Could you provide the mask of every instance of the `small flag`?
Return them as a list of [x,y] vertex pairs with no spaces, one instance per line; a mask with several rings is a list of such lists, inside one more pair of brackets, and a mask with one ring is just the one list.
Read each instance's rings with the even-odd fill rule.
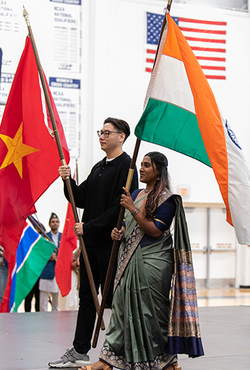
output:
[[11,262],[9,265],[9,275],[4,297],[3,298],[0,308],[0,312],[16,312],[23,300],[31,290],[36,282],[54,250],[55,244],[45,239],[40,235],[30,226],[26,223],[17,249],[15,257],[11,256]]
[[[185,37],[198,61],[207,79],[226,80],[226,46],[227,22],[223,21],[218,21],[194,19],[179,17],[173,17],[173,19],[179,27]],[[162,15],[151,13],[147,13],[147,41],[146,72],[152,72],[152,70],[164,16]]]
[[241,148],[232,129],[222,115],[217,105],[215,98],[206,78],[196,58],[182,33],[169,14],[167,14],[167,21],[159,47],[157,59],[150,80],[145,101],[145,109],[141,118],[135,129],[135,134],[139,139],[158,144],[187,155],[200,161],[212,167],[222,195],[227,211],[227,221],[234,226],[238,242],[246,245],[250,244],[250,174]]
[[77,247],[77,238],[75,234],[73,229],[75,222],[71,204],[69,202],[68,204],[66,216],[64,227],[62,235],[56,264],[55,269],[55,275],[57,283],[61,293],[62,297],[66,296],[71,290],[71,276],[73,257],[73,252]]

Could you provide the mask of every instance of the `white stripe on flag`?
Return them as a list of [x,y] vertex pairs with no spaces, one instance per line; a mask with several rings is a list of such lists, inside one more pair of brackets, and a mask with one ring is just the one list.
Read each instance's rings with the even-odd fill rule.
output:
[[[37,238],[30,246],[25,256],[25,257],[20,265],[17,270],[17,274],[21,268],[22,268],[29,256],[32,251],[33,248],[36,243],[40,240],[41,236],[41,235],[38,234]],[[31,227],[30,225],[29,227]]]
[[245,158],[234,134],[224,119],[220,111],[224,129],[228,159],[228,200],[233,224],[239,244],[248,244],[250,239],[250,173]]
[[[183,62],[171,57],[162,54],[160,61],[157,71],[157,75],[156,77],[157,83],[155,83],[153,88],[151,91],[151,97],[155,99],[168,102],[178,106],[195,114],[195,110],[193,97],[192,93]],[[178,79],[179,83],[177,87],[176,83],[176,79]]]

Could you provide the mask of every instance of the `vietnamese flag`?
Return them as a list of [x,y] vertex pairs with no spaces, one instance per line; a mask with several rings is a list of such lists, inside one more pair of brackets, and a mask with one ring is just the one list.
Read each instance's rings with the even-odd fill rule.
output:
[[148,88],[145,101],[145,108],[141,118],[135,129],[135,135],[140,139],[167,147],[196,159],[209,166],[213,169],[227,212],[227,220],[234,228],[239,244],[250,244],[250,173],[242,150],[232,129],[222,115],[209,84],[196,58],[181,31],[168,12],[166,18],[166,24],[163,31],[154,68]]
[[[11,256],[15,256],[16,251],[27,217],[36,211],[34,204],[50,185],[59,175],[58,168],[61,164],[55,140],[51,134],[52,130],[51,122],[48,117],[41,88],[38,71],[30,39],[27,37],[25,45],[11,88],[5,108],[0,128],[0,225],[0,244],[4,247],[5,257],[9,262]],[[69,162],[69,154],[62,126],[51,95],[51,100],[66,161]]]
[[71,288],[71,274],[73,258],[73,252],[77,247],[77,238],[74,232],[73,227],[75,223],[74,217],[71,205],[69,202],[68,204],[66,216],[64,227],[59,248],[57,260],[55,268],[55,275],[57,283],[61,293],[62,297],[66,296],[70,292]]

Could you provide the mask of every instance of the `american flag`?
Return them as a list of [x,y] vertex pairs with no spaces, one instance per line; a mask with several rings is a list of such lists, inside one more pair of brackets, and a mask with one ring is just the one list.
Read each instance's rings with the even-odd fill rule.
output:
[[[207,79],[226,80],[226,32],[227,22],[221,21],[202,20],[179,17],[173,17],[174,21],[176,22],[186,39],[200,64]],[[152,72],[152,69],[155,57],[163,20],[165,16],[147,12],[147,34],[146,57],[146,72]]]

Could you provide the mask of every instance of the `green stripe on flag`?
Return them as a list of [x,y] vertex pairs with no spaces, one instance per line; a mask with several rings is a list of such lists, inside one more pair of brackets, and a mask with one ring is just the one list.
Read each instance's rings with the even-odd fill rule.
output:
[[196,159],[211,167],[210,161],[204,146],[197,120],[196,115],[188,111],[169,103],[150,98],[141,118],[135,129],[135,134],[139,139],[166,147]]
[[15,306],[13,312],[17,312],[19,306],[33,287],[36,282],[40,276],[42,271],[47,263],[51,255],[55,249],[55,244],[47,240],[40,236],[39,240],[34,244],[30,253],[28,257],[20,269],[18,270],[16,279]]

